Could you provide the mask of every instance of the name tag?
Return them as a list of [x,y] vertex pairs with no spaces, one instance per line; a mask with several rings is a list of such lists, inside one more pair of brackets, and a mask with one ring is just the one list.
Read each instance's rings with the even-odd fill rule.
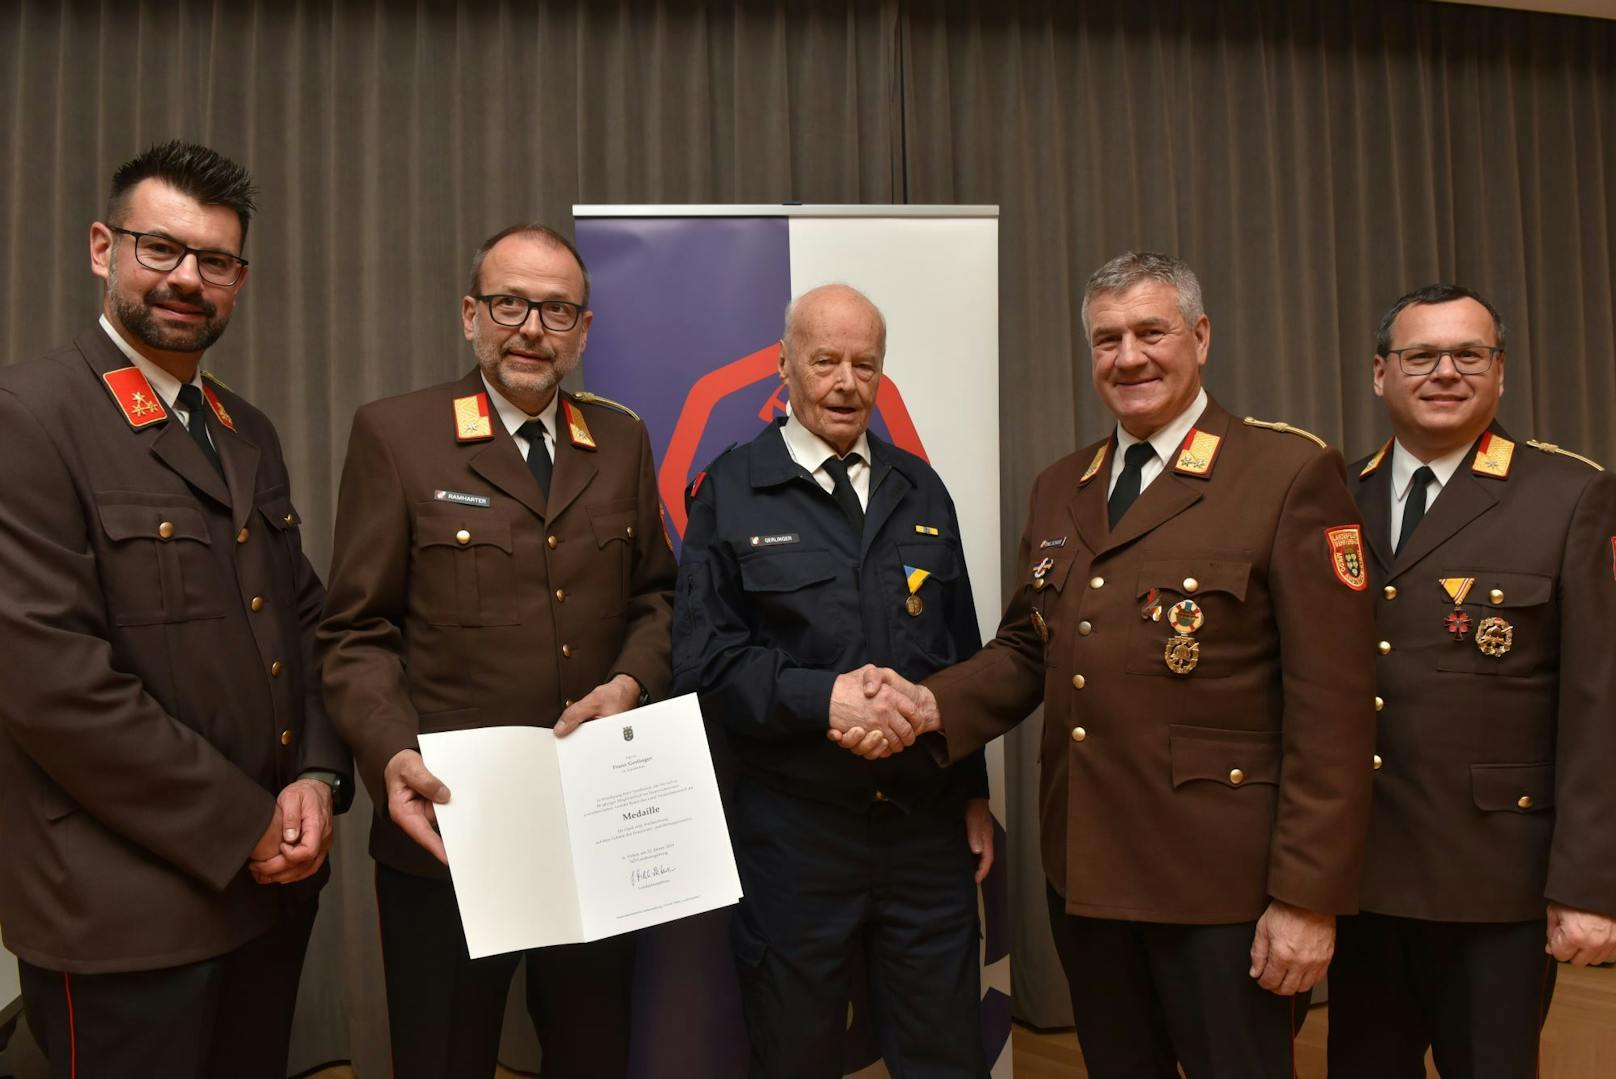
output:
[[468,493],[444,490],[434,490],[434,500],[444,501],[466,506],[489,508],[491,504],[489,497]]
[[754,547],[768,547],[786,544],[793,544],[799,542],[800,538],[799,534],[793,533],[765,535],[755,535],[750,538],[750,544]]

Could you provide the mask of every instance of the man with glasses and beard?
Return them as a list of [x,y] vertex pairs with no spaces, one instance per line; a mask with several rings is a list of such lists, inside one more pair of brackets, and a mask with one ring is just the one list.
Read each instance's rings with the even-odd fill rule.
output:
[[[329,600],[320,638],[326,701],[355,754],[377,810],[372,831],[395,1077],[445,1079],[493,1074],[509,983],[522,952],[470,960],[433,808],[450,794],[421,762],[418,733],[500,725],[538,725],[564,735],[582,722],[630,709],[667,692],[674,561],[662,525],[648,434],[632,412],[590,395],[561,392],[559,381],[578,366],[591,325],[587,272],[571,243],[549,227],[526,223],[496,233],[476,252],[460,318],[478,365],[459,380],[367,405],[356,414],[341,486]],[[591,943],[531,950],[527,954],[527,1003],[543,1048],[546,1077],[622,1077],[627,1067],[634,937],[618,936]]]
[[349,756],[324,715],[312,666],[322,587],[304,556],[278,437],[268,417],[200,369],[202,354],[225,330],[248,271],[242,252],[254,201],[246,170],[206,147],[175,142],[153,147],[115,171],[105,219],[90,226],[90,269],[106,282],[101,318],[67,346],[0,373],[0,425],[7,433],[0,482],[0,812],[7,872],[0,874],[0,927],[19,964],[28,1022],[57,1076],[284,1077],[296,991],[332,836],[331,817],[347,803]]

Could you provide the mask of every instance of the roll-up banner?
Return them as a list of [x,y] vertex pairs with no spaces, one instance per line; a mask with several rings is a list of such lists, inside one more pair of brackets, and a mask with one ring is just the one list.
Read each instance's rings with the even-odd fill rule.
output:
[[[593,320],[583,370],[586,389],[628,404],[644,419],[652,441],[670,540],[678,552],[686,524],[684,491],[696,474],[730,445],[750,440],[787,408],[777,359],[784,311],[791,298],[822,283],[842,282],[862,290],[884,313],[888,326],[887,352],[871,430],[928,461],[946,484],[956,504],[982,635],[991,639],[1000,613],[997,206],[574,206],[576,243],[591,274]],[[636,993],[633,1069],[636,1079],[719,1079],[745,1076],[746,1042],[727,928],[728,910],[642,933]],[[1002,753],[997,742],[987,749],[998,857],[982,889],[982,1028],[994,1079],[1011,1077],[1009,948]],[[886,1075],[868,1019],[862,969],[850,1003],[846,1072],[861,1079]]]

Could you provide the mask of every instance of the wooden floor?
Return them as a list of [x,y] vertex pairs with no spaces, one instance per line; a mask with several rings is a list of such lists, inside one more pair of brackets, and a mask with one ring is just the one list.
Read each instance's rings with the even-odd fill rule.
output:
[[[1606,1079],[1616,1075],[1616,968],[1587,969],[1561,965],[1550,1017],[1545,1028],[1540,1079]],[[1089,1073],[1082,1065],[1075,1037],[1071,1032],[1042,1033],[1017,1025],[1013,1029],[1014,1079],[1087,1079]],[[1297,1041],[1298,1079],[1325,1079],[1325,1049],[1328,1026],[1328,1006],[1313,1008]],[[318,1079],[354,1079],[352,1070],[342,1067],[318,1072]],[[499,1068],[496,1079],[519,1079],[518,1073]],[[1428,1064],[1429,1077],[1439,1074]]]

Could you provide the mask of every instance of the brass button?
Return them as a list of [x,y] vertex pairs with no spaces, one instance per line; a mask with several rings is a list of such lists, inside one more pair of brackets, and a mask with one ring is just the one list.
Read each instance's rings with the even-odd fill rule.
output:
[[1377,651],[1382,655],[1388,655],[1392,650],[1392,646],[1390,642],[1382,639],[1377,646]]
[[162,521],[158,528],[159,537],[165,540],[172,538],[176,529],[171,521]]
[[1075,674],[1072,679],[1072,684],[1074,688],[1080,690],[1084,688],[1086,683],[1085,677],[1081,674]]
[[471,538],[471,534],[466,529],[462,529],[456,532],[455,536],[456,542],[462,545],[468,544]]
[[564,603],[567,597],[567,594],[564,589],[557,589],[554,593],[555,598],[558,603]]
[[1197,579],[1193,577],[1186,577],[1182,582],[1182,590],[1187,594],[1195,593],[1199,588],[1199,583]]
[[1080,726],[1074,728],[1071,733],[1072,740],[1075,742],[1083,742],[1087,736],[1085,728]]
[[1374,770],[1380,770],[1383,765],[1383,758],[1378,754],[1374,754],[1372,760],[1372,766]]
[[1528,810],[1533,807],[1534,802],[1531,796],[1523,794],[1517,801],[1517,806],[1523,810]]
[[282,673],[283,665],[281,661],[275,659],[270,666],[270,672],[273,677],[277,677]]
[[282,746],[289,746],[293,740],[293,732],[289,729],[281,732],[279,740]]
[[874,793],[874,800],[878,802],[884,802],[887,800],[885,794],[880,790],[876,790]]
[[264,605],[264,600],[262,596],[253,596],[250,601],[250,609],[254,612],[258,612],[262,610]]
[[573,652],[569,644],[563,644],[561,648],[561,652],[563,656],[569,658],[572,656]]
[[1230,784],[1237,786],[1243,783],[1245,779],[1245,774],[1239,767],[1230,769],[1228,777]]
[[239,544],[245,544],[250,537],[250,529],[244,526],[238,533],[235,541]]
[[626,534],[629,538],[633,538],[635,535],[635,529],[633,525],[628,525],[626,528]]
[[563,702],[563,708],[570,708],[575,702],[570,698],[566,698]]
[[1505,596],[1502,590],[1494,588],[1489,593],[1489,599],[1492,604],[1498,605],[1503,603]]
[[1377,695],[1374,699],[1375,712],[1379,712],[1383,710],[1385,703],[1384,699]]
[[1384,599],[1393,600],[1398,596],[1398,589],[1393,585],[1387,585],[1383,589]]
[[1033,587],[1035,591],[1042,591],[1048,584],[1047,578],[1039,577],[1034,580]]
[[559,542],[557,537],[553,535],[547,536],[547,546],[552,550],[557,548]]
[[1091,622],[1085,620],[1079,622],[1077,629],[1080,636],[1089,636],[1092,632],[1092,626]]
[[1099,576],[1090,578],[1089,585],[1092,589],[1100,589],[1104,587],[1105,581],[1103,577]]
[[283,520],[284,524],[289,527],[295,523],[295,516],[291,512],[284,515]]

